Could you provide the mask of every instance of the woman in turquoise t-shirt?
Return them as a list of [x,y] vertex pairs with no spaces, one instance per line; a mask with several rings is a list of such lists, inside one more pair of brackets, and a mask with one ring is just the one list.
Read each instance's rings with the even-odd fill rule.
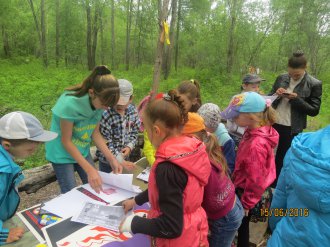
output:
[[104,110],[116,104],[119,98],[119,87],[117,79],[111,75],[110,70],[105,66],[97,66],[92,72],[82,83],[67,89],[60,97],[52,109],[53,117],[52,115],[51,130],[58,133],[58,138],[46,144],[46,158],[51,162],[61,189],[61,193],[66,193],[76,186],[74,173],[77,171],[83,183],[89,183],[94,190],[99,193],[102,188],[102,181],[98,171],[94,168],[94,164],[90,154],[90,143],[93,140],[98,149],[102,152],[112,166],[112,170],[116,173],[122,173],[122,167],[117,161],[107,146],[99,131],[99,122]]

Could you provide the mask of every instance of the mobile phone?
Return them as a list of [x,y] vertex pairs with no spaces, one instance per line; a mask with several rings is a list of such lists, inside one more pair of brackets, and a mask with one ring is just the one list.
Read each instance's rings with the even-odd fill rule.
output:
[[285,92],[282,93],[282,94],[287,96],[291,95],[291,93]]

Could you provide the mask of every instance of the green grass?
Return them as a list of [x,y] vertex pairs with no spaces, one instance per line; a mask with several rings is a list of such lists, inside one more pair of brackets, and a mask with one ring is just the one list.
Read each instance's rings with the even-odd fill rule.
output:
[[[51,108],[66,87],[79,83],[90,73],[84,67],[66,68],[60,68],[50,67],[46,69],[42,66],[40,61],[34,59],[18,58],[14,60],[0,60],[0,90],[1,94],[0,101],[0,115],[11,111],[20,110],[29,112],[36,116],[47,129],[49,128],[51,119]],[[206,69],[202,70],[183,68],[177,72],[172,71],[170,78],[167,80],[161,80],[159,91],[163,92],[176,87],[183,80],[188,80],[193,78],[201,81],[202,99],[203,103],[210,102],[217,103],[222,109],[226,106],[233,95],[239,93],[240,89],[240,75],[234,75],[230,77],[217,74]],[[136,104],[146,95],[150,92],[152,84],[153,70],[153,65],[144,65],[137,69],[112,71],[117,78],[124,78],[130,80],[134,86],[134,100]],[[330,72],[326,75],[321,75],[320,79],[324,82],[323,87],[323,100],[320,114],[315,118],[309,118],[308,123],[308,130],[315,130],[330,124],[330,109],[326,107],[329,103],[330,99]],[[41,147],[36,154],[24,161],[24,168],[28,168],[37,166],[47,163],[44,157],[44,147]],[[262,84],[262,90],[267,93],[270,89],[276,77],[276,74],[264,72],[262,75],[267,81]],[[40,108],[44,104],[44,110]]]

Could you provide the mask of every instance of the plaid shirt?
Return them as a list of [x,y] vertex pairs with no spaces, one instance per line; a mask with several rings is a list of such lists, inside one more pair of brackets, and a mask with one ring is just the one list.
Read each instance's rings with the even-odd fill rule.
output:
[[[130,147],[132,151],[137,142],[140,125],[140,121],[135,105],[130,104],[125,111],[124,117],[112,108],[108,108],[103,114],[100,123],[100,132],[104,138],[107,142],[108,147],[116,158],[120,161],[119,155],[121,158],[121,150],[126,147]],[[98,149],[96,154],[99,159],[104,162],[107,162],[106,158],[103,155]]]

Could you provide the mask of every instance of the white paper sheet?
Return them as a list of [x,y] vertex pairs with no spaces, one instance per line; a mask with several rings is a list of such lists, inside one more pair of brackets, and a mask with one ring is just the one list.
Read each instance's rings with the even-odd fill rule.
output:
[[150,181],[149,180],[149,178],[151,167],[148,167],[142,171],[137,177],[137,179],[140,179],[146,182]]
[[86,202],[94,202],[96,201],[92,198],[82,193],[75,188],[70,191],[55,198],[45,203],[45,205],[41,208],[59,216],[63,218],[66,218],[71,217],[81,210]]
[[123,200],[136,196],[137,193],[126,190],[121,189],[117,187],[108,185],[109,184],[103,184],[102,187],[103,191],[102,191],[98,194],[91,188],[89,184],[82,185],[82,187],[86,189],[98,197],[102,199],[111,205],[114,205]]
[[134,186],[133,183],[133,174],[122,174],[106,173],[99,171],[99,173],[102,179],[103,183],[109,185],[113,186],[129,191],[137,193],[140,193],[141,191],[138,186]]
[[[109,204],[114,205],[121,201],[135,196],[136,194],[141,192],[141,189],[139,187],[132,184],[133,180],[133,174],[118,174],[99,172],[103,182],[103,192],[97,193],[91,188],[89,184],[86,184],[72,190],[50,201],[45,203],[43,209],[64,218],[72,217],[74,215],[78,212],[80,212],[86,202],[91,202],[102,201],[104,205]],[[81,188],[85,189],[85,194],[78,190]]]

